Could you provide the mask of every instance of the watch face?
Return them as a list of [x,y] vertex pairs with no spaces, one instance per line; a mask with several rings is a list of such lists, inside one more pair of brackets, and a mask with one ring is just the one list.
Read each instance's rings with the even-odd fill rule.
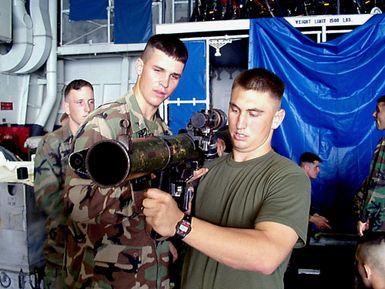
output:
[[185,233],[189,230],[190,226],[190,224],[184,220],[183,220],[181,224],[180,224],[178,228],[181,233]]
[[191,228],[190,217],[186,215],[177,225],[176,230],[176,235],[180,237],[180,238],[184,238],[191,230]]

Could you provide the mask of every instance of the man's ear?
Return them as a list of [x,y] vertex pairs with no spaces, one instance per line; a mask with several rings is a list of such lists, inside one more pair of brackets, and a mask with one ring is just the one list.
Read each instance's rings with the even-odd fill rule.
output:
[[135,66],[136,64],[136,70],[138,75],[141,75],[143,71],[144,62],[143,61],[141,58],[138,58],[136,61]]
[[364,274],[365,272],[365,278],[369,280],[371,278],[372,274],[372,270],[368,264],[363,264]]
[[306,171],[304,172],[308,172],[310,168],[309,163],[305,162],[303,164],[303,169]]
[[67,112],[67,115],[70,115],[69,103],[67,101],[63,101],[62,104],[63,109],[66,114]]
[[279,127],[279,126],[282,122],[285,116],[285,110],[283,109],[278,110],[275,114],[275,115],[273,119],[272,125],[272,129],[275,129]]

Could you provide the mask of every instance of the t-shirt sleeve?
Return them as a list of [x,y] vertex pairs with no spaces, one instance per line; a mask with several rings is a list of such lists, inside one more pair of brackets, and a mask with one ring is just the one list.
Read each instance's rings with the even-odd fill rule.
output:
[[306,244],[310,204],[310,192],[311,188],[309,179],[301,170],[296,168],[285,167],[285,168],[278,170],[272,177],[270,181],[270,188],[265,196],[259,213],[254,223],[265,221],[270,221],[280,223],[288,226],[294,229],[299,237],[297,242],[296,247],[301,247]]

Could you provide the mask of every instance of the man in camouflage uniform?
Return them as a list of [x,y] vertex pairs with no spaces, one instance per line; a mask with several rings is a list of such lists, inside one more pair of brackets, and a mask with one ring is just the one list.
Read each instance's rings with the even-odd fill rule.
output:
[[[374,153],[370,168],[370,173],[357,193],[354,198],[354,210],[358,220],[357,225],[357,231],[359,236],[363,235],[365,230],[369,230],[374,232],[381,231],[385,231],[385,137],[382,137],[378,143]],[[372,114],[376,122],[376,126],[378,130],[385,130],[385,95],[380,97],[377,101],[376,111]]]
[[[155,241],[150,235],[143,216],[140,211],[141,202],[136,204],[132,197],[132,184],[128,181],[116,187],[101,188],[89,179],[83,178],[70,168],[67,172],[65,199],[69,216],[69,230],[66,253],[68,274],[66,282],[72,288],[112,288],[116,289],[145,288],[170,288],[168,271],[169,261],[169,241]],[[142,55],[136,62],[137,80],[132,90],[127,94],[113,103],[104,105],[93,112],[80,129],[74,141],[74,152],[89,148],[98,141],[110,139],[117,140],[119,135],[126,130],[121,125],[129,120],[131,137],[136,138],[154,135],[170,134],[169,130],[158,114],[158,107],[177,87],[188,56],[186,47],[180,40],[171,35],[154,35],[149,40]],[[111,166],[111,175],[115,169]]]
[[71,82],[67,85],[64,91],[64,100],[63,105],[65,112],[61,119],[62,123],[62,127],[44,136],[38,147],[34,161],[35,173],[34,187],[36,200],[43,212],[47,215],[46,224],[46,229],[47,237],[44,244],[44,255],[46,263],[45,267],[44,288],[49,289],[59,289],[64,288],[63,267],[65,239],[65,229],[66,221],[64,215],[64,208],[62,200],[65,178],[65,172],[68,162],[68,156],[71,151],[71,142],[74,134],[82,122],[94,108],[94,96],[92,84],[84,80],[79,79]]

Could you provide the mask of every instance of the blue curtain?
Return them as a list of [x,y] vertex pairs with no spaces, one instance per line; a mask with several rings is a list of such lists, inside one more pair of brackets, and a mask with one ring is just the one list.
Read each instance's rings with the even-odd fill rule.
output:
[[322,157],[321,174],[313,183],[312,204],[323,214],[327,215],[331,220],[335,230],[342,231],[354,231],[351,200],[363,180],[369,172],[369,166],[375,146],[382,134],[376,130],[372,115],[376,105],[376,99],[385,93],[385,15],[381,14],[372,17],[364,24],[353,31],[328,42],[317,44],[294,28],[284,18],[253,19],[250,24],[249,53],[249,67],[264,67],[274,72],[284,80],[286,88],[282,106],[286,111],[286,116],[282,126],[274,133],[273,146],[280,153],[292,159],[296,162],[303,151],[311,151]]
[[193,40],[184,42],[188,50],[189,57],[180,81],[174,93],[170,96],[170,100],[176,100],[179,98],[182,102],[179,104],[169,104],[168,109],[168,117],[169,125],[175,135],[180,129],[184,129],[192,116],[193,112],[197,112],[207,108],[205,104],[199,103],[194,104],[190,103],[183,103],[183,101],[190,101],[194,99],[199,100],[206,100],[206,48],[204,40]]
[[107,19],[107,12],[108,0],[70,0],[70,10],[69,19],[73,21],[80,20],[96,20]]
[[120,44],[125,43],[145,43],[149,38],[152,34],[152,0],[115,0],[114,27],[114,43]]

